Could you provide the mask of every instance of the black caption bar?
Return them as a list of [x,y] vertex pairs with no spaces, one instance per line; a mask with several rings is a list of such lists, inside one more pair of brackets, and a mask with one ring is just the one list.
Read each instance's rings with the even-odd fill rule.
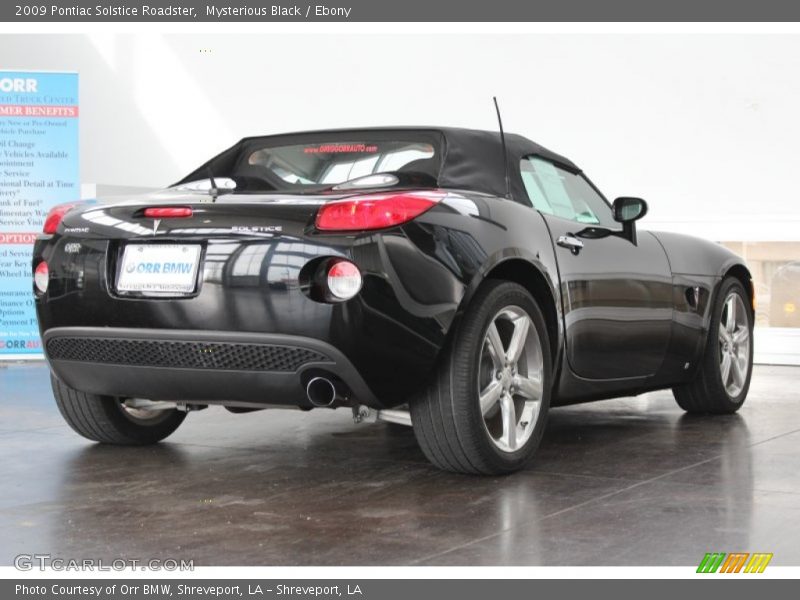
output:
[[184,22],[300,22],[304,21],[329,22],[639,22],[788,22],[800,20],[800,3],[786,0],[673,0],[666,2],[655,0],[495,0],[483,2],[471,0],[327,0],[277,3],[252,0],[248,2],[188,0],[53,0],[37,1],[4,0],[0,5],[0,22],[148,22],[161,21]]
[[792,580],[770,579],[759,580],[716,576],[702,576],[688,580],[509,580],[321,580],[317,579],[280,581],[272,580],[198,579],[169,580],[163,579],[64,579],[60,580],[48,579],[5,580],[0,583],[0,598],[19,600],[267,600],[281,599],[288,600],[419,600],[450,598],[461,600],[482,600],[501,597],[530,598],[542,596],[551,597],[592,598],[601,597],[644,598],[651,600],[672,600],[676,597],[713,596],[723,595],[730,600],[752,598],[754,594],[772,594],[776,597],[794,597],[796,582]]

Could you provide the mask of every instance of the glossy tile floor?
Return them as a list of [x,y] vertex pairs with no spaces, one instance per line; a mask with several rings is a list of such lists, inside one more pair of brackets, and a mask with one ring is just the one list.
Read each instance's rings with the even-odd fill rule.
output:
[[346,411],[266,411],[236,416],[218,407],[192,414],[167,442],[145,449],[104,447],[82,440],[64,425],[51,398],[46,368],[42,365],[0,366],[0,564],[10,564],[17,553],[49,553],[63,557],[184,558],[201,565],[410,565],[696,565],[706,551],[773,551],[773,564],[800,565],[800,367],[756,367],[749,400],[739,415],[719,418],[684,417],[668,392],[554,410],[537,460],[524,472],[503,479],[445,475],[426,464],[410,430],[397,426],[353,424]]

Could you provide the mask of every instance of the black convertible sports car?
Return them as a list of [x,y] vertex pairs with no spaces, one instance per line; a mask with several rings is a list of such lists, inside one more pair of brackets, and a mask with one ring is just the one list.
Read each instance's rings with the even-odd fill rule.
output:
[[637,232],[635,222],[648,212],[644,200],[624,197],[609,203],[574,163],[520,136],[451,128],[388,128],[301,133],[244,139],[163,192],[122,201],[59,206],[52,211],[35,246],[33,266],[37,311],[57,404],[68,423],[86,438],[117,445],[159,442],[178,427],[188,411],[217,403],[236,413],[279,405],[302,408],[351,407],[356,421],[383,420],[411,425],[426,456],[442,469],[471,473],[504,473],[523,467],[540,443],[549,407],[671,388],[681,408],[694,413],[732,413],[742,405],[748,390],[752,363],[753,292],[750,273],[741,259],[719,245],[673,233]]

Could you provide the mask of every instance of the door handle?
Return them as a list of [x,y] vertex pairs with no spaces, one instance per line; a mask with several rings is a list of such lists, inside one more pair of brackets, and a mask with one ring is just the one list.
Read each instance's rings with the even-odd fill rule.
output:
[[583,242],[571,234],[567,234],[558,237],[557,244],[560,246],[569,249],[573,255],[577,255],[584,246]]

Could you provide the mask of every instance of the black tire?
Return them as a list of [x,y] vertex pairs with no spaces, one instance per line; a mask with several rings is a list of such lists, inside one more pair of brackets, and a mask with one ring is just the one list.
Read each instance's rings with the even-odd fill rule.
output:
[[[433,380],[425,391],[410,401],[410,409],[415,436],[426,457],[436,466],[444,470],[458,473],[495,475],[510,473],[520,469],[529,461],[540,443],[546,422],[552,384],[552,359],[547,330],[542,312],[532,297],[522,286],[509,282],[489,280],[478,290],[443,355]],[[541,385],[541,404],[529,438],[520,448],[513,452],[500,450],[493,442],[484,421],[479,403],[479,369],[486,333],[498,313],[508,306],[519,307],[525,311],[536,330],[542,358]]]
[[114,397],[89,394],[72,389],[51,374],[51,383],[57,405],[64,419],[73,430],[87,439],[102,443],[117,445],[147,445],[156,443],[173,433],[185,418],[186,413],[175,409],[161,411],[155,416],[142,419],[130,415],[123,407],[119,399]]
[[[753,348],[753,316],[749,297],[739,280],[729,276],[722,282],[713,306],[707,342],[700,366],[694,378],[691,382],[673,388],[673,394],[679,406],[687,412],[694,414],[732,414],[739,410],[745,401],[749,388],[752,372]],[[737,295],[745,308],[743,312],[746,319],[749,338],[749,354],[744,380],[741,391],[732,395],[723,383],[721,363],[723,349],[719,340],[723,314],[726,303],[731,294]]]

